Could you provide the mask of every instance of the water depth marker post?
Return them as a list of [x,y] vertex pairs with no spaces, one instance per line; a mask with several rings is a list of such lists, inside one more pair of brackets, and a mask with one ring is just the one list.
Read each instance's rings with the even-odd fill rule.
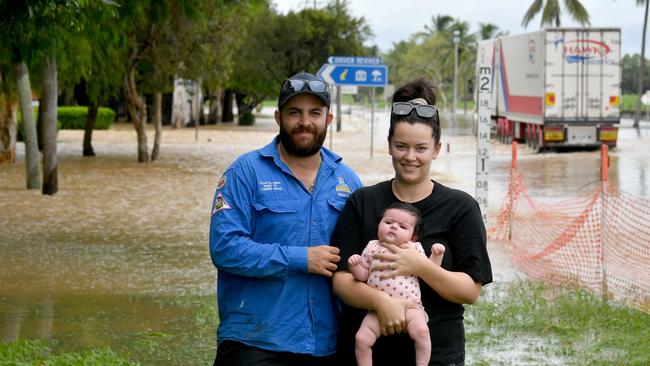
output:
[[477,81],[478,101],[477,145],[476,176],[475,198],[479,204],[481,211],[484,223],[487,227],[488,201],[488,188],[489,172],[488,168],[490,137],[490,123],[491,119],[490,110],[490,105],[492,89],[492,80],[493,74],[491,65],[486,62],[484,57],[479,60]]

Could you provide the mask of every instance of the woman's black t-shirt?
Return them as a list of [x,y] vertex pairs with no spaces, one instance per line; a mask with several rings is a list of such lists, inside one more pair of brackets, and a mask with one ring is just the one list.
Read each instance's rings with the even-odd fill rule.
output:
[[[430,256],[432,243],[442,243],[446,249],[441,266],[449,271],[463,272],[484,285],[492,282],[491,268],[486,246],[486,234],[478,204],[471,196],[464,192],[446,187],[436,181],[431,194],[423,200],[413,203],[421,212],[423,222],[420,239],[426,254]],[[350,196],[338,221],[331,240],[332,245],[340,247],[341,259],[337,270],[348,270],[347,261],[352,254],[360,254],[369,241],[377,238],[378,223],[385,208],[400,200],[392,192],[392,180],[357,190]],[[465,341],[463,321],[464,306],[444,300],[424,282],[420,280],[422,303],[429,317],[432,352],[430,365],[459,363],[464,361],[464,349]],[[405,334],[380,337],[373,348],[373,365],[414,365],[414,342]],[[340,331],[337,351],[341,365],[355,365],[354,348],[354,337],[367,311],[350,307],[344,304],[340,320]]]

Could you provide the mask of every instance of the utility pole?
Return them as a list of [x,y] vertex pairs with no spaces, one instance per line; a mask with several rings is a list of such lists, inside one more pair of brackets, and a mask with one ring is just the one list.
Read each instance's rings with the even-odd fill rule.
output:
[[457,102],[457,90],[458,68],[458,44],[460,40],[460,31],[457,29],[453,31],[452,40],[454,44],[454,67],[453,90],[453,94],[451,112],[455,114]]

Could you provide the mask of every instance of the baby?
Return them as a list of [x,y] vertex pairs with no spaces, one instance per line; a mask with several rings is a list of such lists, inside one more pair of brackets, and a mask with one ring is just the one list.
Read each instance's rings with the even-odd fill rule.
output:
[[[378,265],[384,261],[373,258],[374,254],[389,252],[380,242],[397,245],[402,248],[414,248],[423,255],[425,255],[422,245],[414,240],[419,240],[419,231],[421,224],[421,219],[419,210],[411,204],[399,202],[388,207],[384,212],[378,226],[378,240],[373,240],[368,243],[361,255],[353,255],[348,260],[348,269],[357,281],[367,282],[367,284],[387,293],[391,296],[408,299],[420,308],[407,309],[405,313],[408,334],[415,343],[416,365],[428,365],[431,351],[431,342],[427,323],[428,317],[422,307],[420,297],[419,278],[413,275],[401,275],[385,279],[380,276],[386,275],[389,270],[373,270]],[[372,347],[380,335],[380,328],[378,319],[375,313],[371,311],[364,318],[355,338],[355,352],[358,365],[363,366],[372,365]],[[432,246],[430,260],[440,266],[446,247],[437,243]]]

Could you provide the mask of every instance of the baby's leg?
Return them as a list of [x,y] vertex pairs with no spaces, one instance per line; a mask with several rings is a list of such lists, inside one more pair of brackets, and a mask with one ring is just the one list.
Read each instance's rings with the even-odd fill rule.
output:
[[374,312],[369,312],[364,318],[360,327],[355,337],[355,353],[358,366],[372,366],[372,348],[380,334],[380,328],[378,318]]
[[419,366],[429,364],[431,353],[431,340],[425,312],[421,309],[407,309],[405,313],[407,325],[407,330],[409,335],[415,344],[415,349],[416,365]]
[[439,266],[441,265],[443,256],[445,252],[445,248],[443,244],[436,243],[432,245],[431,252],[431,256],[429,257],[431,261]]

